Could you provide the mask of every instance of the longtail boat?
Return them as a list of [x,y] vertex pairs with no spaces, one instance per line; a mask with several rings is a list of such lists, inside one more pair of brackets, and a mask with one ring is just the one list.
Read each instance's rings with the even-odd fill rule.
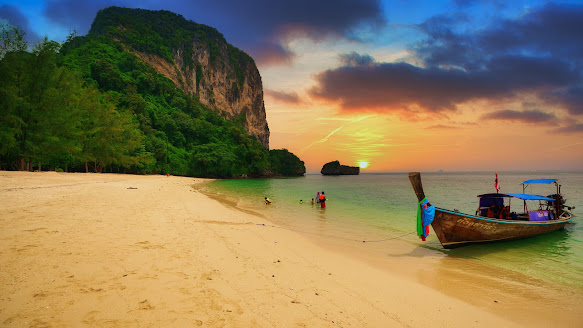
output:
[[[555,183],[557,190],[555,194],[543,196],[521,193],[495,193],[478,195],[479,199],[479,205],[475,215],[465,214],[455,210],[448,210],[435,206],[435,214],[431,225],[441,244],[445,248],[454,248],[471,244],[513,240],[526,238],[544,234],[563,228],[572,218],[571,207],[565,205],[565,200],[560,193],[560,186],[555,179],[535,179],[522,182],[524,192],[527,185],[534,183]],[[426,201],[419,172],[409,172],[409,178],[419,202]],[[510,199],[521,199],[522,210],[518,213],[510,211]],[[535,209],[528,210],[527,201],[538,201]]]

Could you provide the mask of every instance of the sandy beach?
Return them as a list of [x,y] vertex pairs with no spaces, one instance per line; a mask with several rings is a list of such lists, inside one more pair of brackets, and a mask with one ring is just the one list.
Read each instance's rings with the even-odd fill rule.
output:
[[[209,197],[196,190],[193,185],[204,183],[203,179],[180,177],[40,172],[0,172],[0,325],[4,327],[374,327],[499,327],[545,326],[552,322],[556,326],[582,326],[581,304],[572,302],[580,293],[549,298],[554,304],[545,303],[536,290],[508,290],[497,298],[480,289],[464,293],[467,277],[473,269],[462,270],[452,277],[450,268],[444,269],[442,261],[430,261],[426,271],[406,257],[397,262],[374,266],[366,258],[359,260],[355,255],[325,247],[293,231],[269,228],[271,222],[261,216],[239,210]],[[488,282],[508,286],[502,276]],[[488,295],[483,300],[472,301],[472,295]],[[477,279],[473,286],[483,286],[483,281]],[[390,269],[398,263],[399,270]]]

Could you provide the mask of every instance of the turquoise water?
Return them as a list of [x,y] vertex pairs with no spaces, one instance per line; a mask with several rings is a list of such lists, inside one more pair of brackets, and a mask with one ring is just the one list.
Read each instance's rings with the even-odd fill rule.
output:
[[[583,214],[583,173],[553,172],[498,172],[502,192],[522,193],[522,181],[535,178],[558,178],[568,205],[575,206],[573,223],[568,225],[565,230],[523,240],[470,246],[449,250],[443,249],[432,230],[427,242],[421,242],[414,233],[416,226],[416,198],[409,181],[407,173],[381,174],[363,174],[356,176],[335,176],[307,175],[303,177],[283,179],[230,180],[217,180],[208,185],[211,191],[236,200],[239,207],[255,210],[265,215],[276,225],[309,234],[314,238],[334,238],[348,242],[368,240],[372,241],[395,238],[416,244],[448,256],[463,257],[489,265],[523,273],[535,277],[583,289],[583,225],[581,221]],[[477,194],[494,192],[494,174],[489,172],[464,172],[460,173],[422,173],[422,180],[426,196],[436,206],[448,209],[457,209],[464,213],[473,214],[477,207]],[[555,193],[554,184],[548,185],[533,185],[525,192],[543,195]],[[319,209],[319,204],[311,205],[311,200],[322,189],[328,198],[326,210]],[[263,199],[267,196],[272,200],[271,206],[265,206]]]

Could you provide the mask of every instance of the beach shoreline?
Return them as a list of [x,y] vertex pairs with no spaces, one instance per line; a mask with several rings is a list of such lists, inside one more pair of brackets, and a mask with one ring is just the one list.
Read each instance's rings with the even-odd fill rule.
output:
[[[493,265],[475,258],[453,255],[440,249],[436,249],[420,241],[414,232],[404,234],[393,232],[393,238],[386,235],[369,236],[383,239],[364,241],[333,234],[328,230],[322,234],[301,225],[302,220],[294,220],[293,224],[274,218],[273,213],[263,206],[254,207],[231,194],[219,193],[211,187],[201,184],[196,188],[207,195],[227,205],[249,213],[254,213],[273,222],[271,228],[291,230],[305,237],[318,246],[334,252],[339,253],[378,269],[396,274],[405,279],[413,279],[418,283],[442,293],[521,323],[533,326],[547,326],[559,322],[580,324],[583,320],[583,307],[578,305],[579,301],[583,296],[583,284],[565,284]],[[544,312],[534,313],[538,308],[545,308]],[[365,236],[370,229],[359,231]]]
[[[190,327],[194,326],[277,327],[301,326],[412,327],[439,326],[447,327],[544,326],[549,324],[579,326],[583,321],[581,304],[573,303],[568,309],[564,305],[581,294],[555,295],[541,300],[545,285],[535,281],[527,292],[509,273],[486,280],[482,268],[465,268],[467,261],[451,264],[449,257],[423,259],[423,266],[416,260],[427,256],[423,249],[403,242],[389,253],[385,263],[376,264],[376,258],[362,258],[346,249],[340,249],[327,242],[319,243],[297,232],[269,227],[271,223],[267,218],[226,205],[199,192],[191,186],[206,181],[198,178],[135,175],[0,171],[0,262],[0,323],[6,326],[91,326],[99,327],[156,326]],[[484,288],[464,293],[466,286],[478,286],[480,282],[499,283],[501,287],[485,284]],[[473,284],[469,273],[476,271]]]

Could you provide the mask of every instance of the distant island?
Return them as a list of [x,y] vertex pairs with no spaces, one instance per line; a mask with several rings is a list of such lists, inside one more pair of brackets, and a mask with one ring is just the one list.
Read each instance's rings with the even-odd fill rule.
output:
[[337,160],[325,164],[321,170],[321,174],[324,175],[358,175],[360,172],[360,168],[351,166],[341,165]]

